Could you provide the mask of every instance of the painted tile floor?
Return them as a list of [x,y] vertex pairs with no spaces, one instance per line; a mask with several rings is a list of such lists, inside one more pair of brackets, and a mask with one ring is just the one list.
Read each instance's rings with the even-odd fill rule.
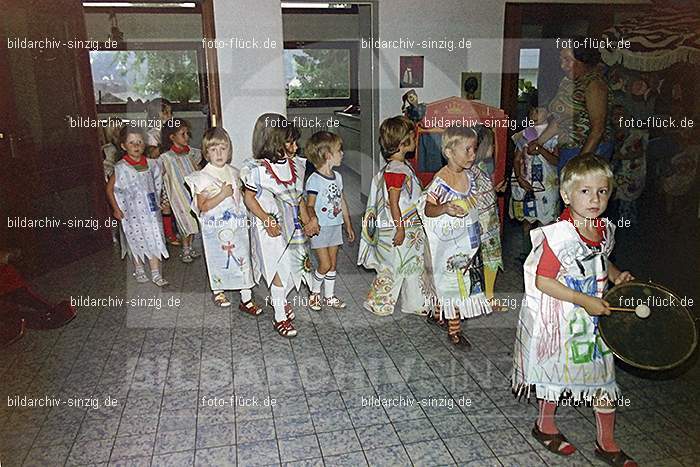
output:
[[[203,259],[185,266],[173,252],[163,271],[173,285],[164,290],[134,282],[115,249],[105,251],[37,279],[37,288],[53,299],[67,296],[132,300],[127,304],[80,308],[79,316],[71,324],[54,331],[29,331],[23,340],[0,354],[0,459],[2,466],[105,465],[143,466],[240,465],[356,466],[445,465],[483,466],[602,465],[592,454],[595,429],[590,408],[561,407],[558,413],[559,426],[580,451],[567,460],[548,453],[530,436],[536,406],[513,399],[508,386],[517,311],[500,313],[468,322],[465,329],[474,347],[469,353],[452,349],[441,329],[427,325],[420,317],[398,313],[381,319],[360,307],[373,275],[355,266],[357,244],[344,248],[339,255],[337,294],[349,302],[346,311],[311,312],[304,307],[305,290],[289,297],[296,309],[299,336],[290,340],[279,337],[272,328],[270,307],[257,319],[233,309],[220,310],[211,303]],[[642,379],[618,369],[618,381],[630,406],[620,408],[616,434],[623,448],[644,466],[700,466],[700,404],[696,396],[700,374],[697,364],[680,378],[664,381]],[[514,260],[520,239],[512,228],[505,241],[506,272],[499,277],[498,290],[509,290],[515,298],[522,290],[522,267]],[[62,399],[59,405],[42,408],[7,407],[15,396]],[[398,399],[402,406],[385,407],[368,404],[374,398]],[[357,230],[362,206],[358,200],[349,199]],[[264,289],[256,288],[256,299],[264,304]]]

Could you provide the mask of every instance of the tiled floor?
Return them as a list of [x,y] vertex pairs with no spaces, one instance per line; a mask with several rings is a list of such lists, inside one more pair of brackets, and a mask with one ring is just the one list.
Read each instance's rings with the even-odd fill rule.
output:
[[[451,349],[442,331],[426,324],[420,317],[398,314],[381,319],[360,308],[373,274],[355,267],[357,244],[341,250],[337,292],[349,302],[347,311],[313,313],[303,308],[304,291],[295,299],[299,336],[289,341],[280,337],[272,329],[270,308],[259,318],[215,308],[210,300],[203,260],[186,266],[173,257],[165,264],[165,275],[173,284],[163,292],[151,285],[136,286],[116,251],[106,251],[40,278],[36,285],[54,299],[62,296],[153,300],[134,306],[81,307],[79,317],[60,330],[30,333],[19,343],[0,353],[0,459],[3,465],[215,465],[387,465],[481,465],[485,466],[600,465],[592,456],[595,429],[590,409],[561,408],[558,424],[580,451],[566,460],[548,453],[529,436],[536,411],[533,405],[514,400],[507,384],[517,315],[515,310],[468,322],[466,330],[475,348],[468,353]],[[700,466],[700,405],[697,399],[698,365],[674,380],[652,381],[618,370],[618,380],[631,404],[621,409],[616,432],[624,449],[644,465],[671,466]],[[521,266],[513,260],[518,233],[506,231],[506,272],[499,277],[498,291],[522,292]],[[7,407],[14,396],[60,398],[64,403],[48,408]],[[366,402],[376,397],[408,400],[400,407],[373,407]],[[356,226],[362,203],[351,197],[350,202]],[[257,300],[264,302],[265,290],[256,288]],[[167,301],[179,298],[180,306]]]

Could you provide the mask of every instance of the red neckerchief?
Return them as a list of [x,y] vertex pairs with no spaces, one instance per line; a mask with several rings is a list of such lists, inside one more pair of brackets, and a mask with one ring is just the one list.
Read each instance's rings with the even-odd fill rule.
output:
[[[601,241],[594,241],[587,238],[582,235],[576,225],[576,221],[572,217],[569,207],[566,207],[563,211],[559,217],[559,220],[564,220],[569,222],[573,225],[581,239],[587,244],[591,246],[600,246]],[[597,233],[599,234],[600,238],[604,240],[606,232],[606,226],[607,220],[605,219],[596,218],[596,219],[590,221],[596,228]]]
[[189,153],[191,149],[189,145],[186,145],[182,147],[179,147],[175,145],[171,145],[170,150],[179,155],[185,154]]
[[125,160],[129,165],[134,167],[137,168],[146,168],[148,165],[147,159],[143,154],[140,161],[138,161],[134,160],[128,153],[123,156],[123,160]]
[[294,161],[290,159],[287,159],[290,167],[291,176],[289,180],[285,181],[281,180],[274,171],[269,161],[263,158],[262,162],[267,172],[277,183],[286,187],[287,186],[292,185],[296,183],[297,177],[296,169]]

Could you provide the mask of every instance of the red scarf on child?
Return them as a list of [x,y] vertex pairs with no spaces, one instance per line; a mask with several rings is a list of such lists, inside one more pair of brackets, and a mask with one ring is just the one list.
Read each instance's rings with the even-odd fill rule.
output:
[[140,161],[138,161],[134,160],[128,153],[123,156],[123,160],[124,160],[131,166],[137,169],[143,169],[148,167],[148,164],[147,159],[143,154]]
[[170,149],[170,150],[179,155],[181,155],[186,154],[190,152],[190,146],[188,145],[181,147],[175,146],[177,145],[172,145]]
[[[583,236],[580,232],[577,225],[577,221],[574,220],[571,214],[569,207],[566,207],[559,216],[559,220],[563,221],[567,221],[571,223],[575,228],[580,237],[583,241],[589,245],[594,246],[599,246],[601,242],[596,242],[589,239]],[[603,218],[598,218],[590,220],[585,220],[595,227],[598,234],[599,234],[600,238],[604,239],[606,234],[606,229],[607,219]]]

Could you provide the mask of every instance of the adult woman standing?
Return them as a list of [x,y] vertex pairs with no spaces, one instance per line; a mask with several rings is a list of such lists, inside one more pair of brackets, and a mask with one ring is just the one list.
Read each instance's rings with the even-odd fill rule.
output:
[[569,159],[581,153],[593,153],[609,161],[613,151],[611,118],[612,112],[611,90],[605,78],[599,69],[600,54],[596,49],[584,47],[584,38],[573,38],[570,42],[573,48],[563,48],[560,53],[560,65],[565,74],[559,86],[557,93],[548,106],[553,118],[549,126],[540,136],[534,145],[530,144],[527,150],[529,154],[538,154],[540,146],[554,135],[558,135],[559,153],[558,170],[560,170]]

